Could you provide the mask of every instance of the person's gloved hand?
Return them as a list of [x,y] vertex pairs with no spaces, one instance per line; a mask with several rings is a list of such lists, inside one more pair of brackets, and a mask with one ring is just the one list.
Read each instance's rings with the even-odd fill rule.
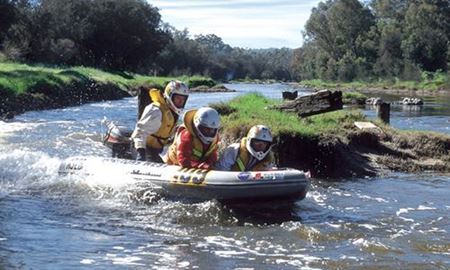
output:
[[146,161],[146,152],[145,148],[139,148],[137,149],[137,153],[136,160],[139,161]]

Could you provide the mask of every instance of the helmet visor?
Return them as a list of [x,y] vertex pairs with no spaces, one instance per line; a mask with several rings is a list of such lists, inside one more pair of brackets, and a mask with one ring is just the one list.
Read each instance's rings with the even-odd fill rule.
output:
[[217,133],[217,129],[215,128],[211,128],[201,125],[198,128],[198,129],[202,134],[203,136],[211,138],[215,137]]
[[252,139],[250,143],[251,148],[256,152],[262,152],[264,153],[270,149],[271,143],[270,142],[256,139]]
[[184,95],[176,94],[174,93],[171,98],[172,102],[173,102],[174,106],[180,109],[182,109],[184,108],[188,98],[188,96]]

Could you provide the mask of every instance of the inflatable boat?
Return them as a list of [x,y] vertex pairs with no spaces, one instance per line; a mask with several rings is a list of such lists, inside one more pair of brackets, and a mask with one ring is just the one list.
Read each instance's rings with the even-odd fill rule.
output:
[[91,179],[103,179],[102,182],[108,184],[107,178],[111,177],[110,184],[119,182],[140,189],[150,189],[156,193],[165,197],[198,200],[209,200],[214,199],[227,202],[239,201],[272,200],[288,200],[292,201],[304,199],[309,186],[309,180],[303,171],[292,169],[282,169],[270,171],[235,172],[225,171],[194,169],[188,169],[177,166],[171,165],[114,158],[90,157],[72,157],[61,163],[59,170],[59,175],[75,175]]

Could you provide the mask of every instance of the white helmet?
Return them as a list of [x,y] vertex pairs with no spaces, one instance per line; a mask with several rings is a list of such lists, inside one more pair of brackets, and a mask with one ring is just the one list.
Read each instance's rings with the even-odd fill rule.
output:
[[[165,88],[163,96],[171,109],[173,111],[177,114],[180,115],[182,112],[186,103],[187,99],[189,95],[189,90],[188,86],[184,83],[180,81],[170,81]],[[184,104],[183,102],[182,106],[178,107],[174,104],[173,99],[175,95],[180,95],[185,97]]]
[[[263,125],[256,125],[251,128],[248,133],[247,136],[246,148],[250,153],[253,156],[257,159],[260,160],[264,159],[269,152],[272,146],[273,138],[271,133],[268,127]],[[262,149],[260,149],[254,150],[255,144],[259,142],[257,141],[262,141],[267,143],[266,147]]]
[[220,126],[220,117],[218,113],[215,109],[208,107],[204,107],[197,110],[194,116],[193,121],[197,134],[202,142],[206,144],[213,142],[213,141],[217,134],[217,132]]

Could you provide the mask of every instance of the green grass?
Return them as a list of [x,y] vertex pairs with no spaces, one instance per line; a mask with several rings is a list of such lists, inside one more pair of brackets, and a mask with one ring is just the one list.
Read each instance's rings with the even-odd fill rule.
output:
[[368,97],[364,94],[357,92],[344,92],[343,95],[343,99],[361,99],[366,98]]
[[313,116],[301,119],[294,113],[289,113],[266,109],[267,106],[279,103],[280,101],[270,100],[257,93],[251,93],[246,95],[240,96],[227,103],[212,104],[213,107],[218,107],[222,112],[227,104],[231,109],[227,110],[231,113],[222,116],[222,121],[224,129],[223,133],[235,137],[243,136],[242,132],[246,132],[251,126],[258,124],[264,124],[271,128],[274,136],[285,134],[307,136],[317,136],[324,133],[343,133],[347,124],[353,126],[353,121],[361,121],[365,119],[364,115],[359,111],[337,111]]
[[92,80],[101,83],[111,83],[116,85],[125,90],[129,88],[145,85],[155,84],[163,86],[169,81],[173,79],[177,79],[187,82],[189,85],[194,84],[199,84],[199,82],[207,82],[211,83],[212,79],[200,76],[162,77],[146,76],[138,74],[126,72],[108,72],[101,70],[82,66],[61,68],[57,67],[50,67],[43,65],[31,65],[15,63],[0,62],[0,88],[15,95],[28,91],[37,85],[47,85],[62,88],[74,81]]
[[450,91],[450,73],[437,72],[433,73],[429,72],[423,72],[422,77],[420,81],[405,81],[395,78],[390,80],[386,79],[380,79],[376,81],[371,82],[361,81],[355,81],[346,83],[338,82],[329,82],[317,79],[313,80],[304,80],[299,82],[307,87],[323,89],[328,88],[333,88],[359,89],[370,88],[393,89],[422,90],[430,91],[445,90]]

